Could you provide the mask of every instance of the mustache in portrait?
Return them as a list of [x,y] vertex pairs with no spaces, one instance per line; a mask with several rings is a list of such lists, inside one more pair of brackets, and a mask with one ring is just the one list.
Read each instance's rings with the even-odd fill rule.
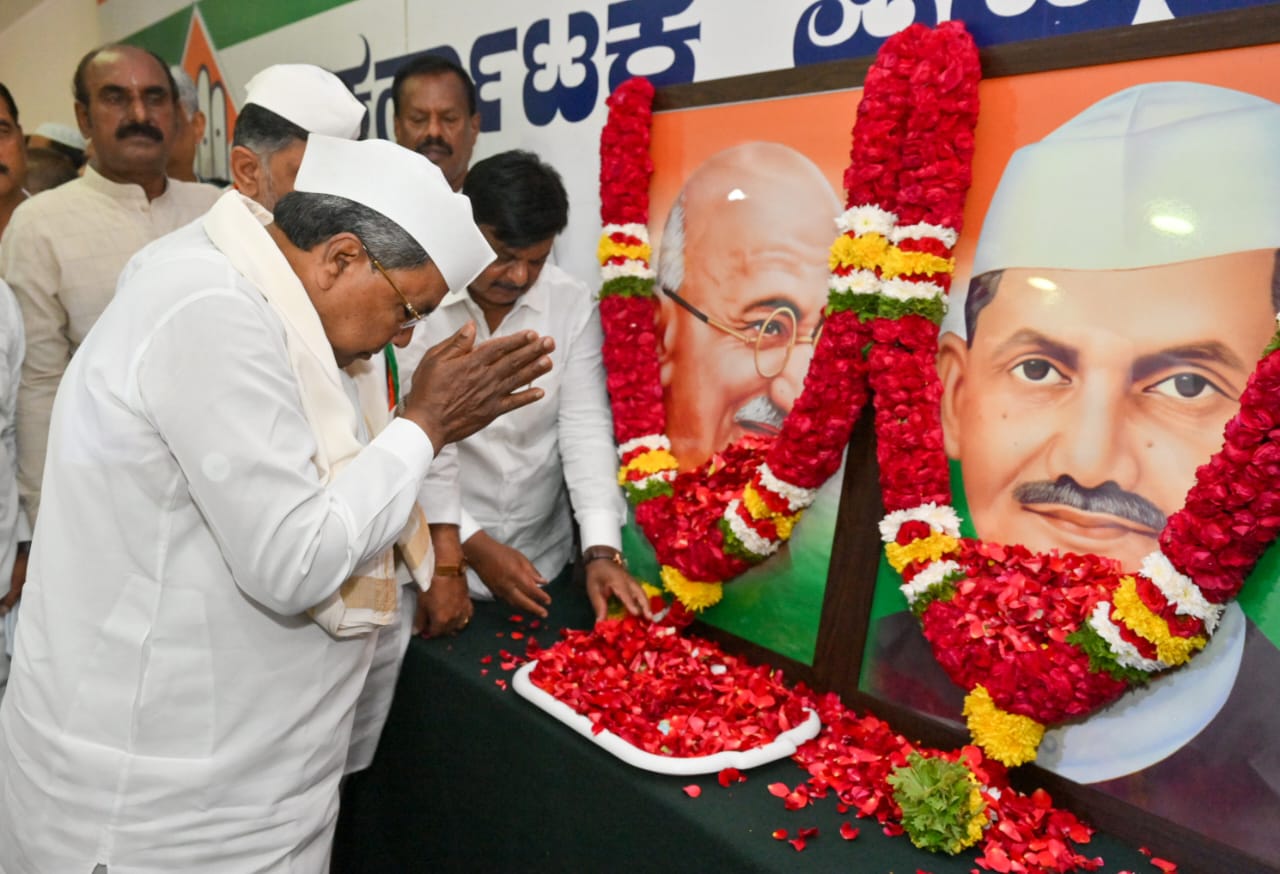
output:
[[1085,512],[1110,515],[1158,532],[1166,525],[1166,515],[1149,500],[1135,493],[1126,491],[1113,481],[1108,481],[1096,487],[1088,488],[1082,486],[1069,476],[1063,475],[1052,481],[1041,481],[1019,484],[1013,491],[1014,498],[1022,504],[1057,504]]
[[149,138],[157,142],[163,142],[164,138],[163,132],[152,124],[145,122],[126,122],[117,129],[115,137],[119,140],[132,136],[139,135]]

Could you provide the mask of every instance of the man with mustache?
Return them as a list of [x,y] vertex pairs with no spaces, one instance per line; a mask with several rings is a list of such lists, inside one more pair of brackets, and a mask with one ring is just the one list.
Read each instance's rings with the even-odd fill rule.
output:
[[778,143],[754,142],[729,148],[710,157],[689,176],[667,219],[658,255],[658,282],[662,289],[658,336],[668,435],[682,470],[698,467],[716,452],[747,434],[775,435],[800,392],[820,327],[827,291],[827,254],[841,207],[829,183],[808,157]]
[[93,155],[83,177],[29,199],[18,208],[0,243],[0,273],[11,285],[22,308],[27,344],[19,400],[19,487],[29,517],[35,525],[53,398],[68,362],[113,295],[121,269],[133,254],[152,240],[179,227],[206,211],[220,194],[213,186],[167,179],[165,172],[174,126],[176,91],[167,66],[156,55],[134,46],[110,45],[87,52],[72,77],[76,116],[82,134],[93,142]]
[[24,186],[26,174],[26,152],[22,130],[18,121],[18,110],[11,94],[4,84],[0,82],[0,235],[2,235],[16,207],[30,196]]
[[[1011,157],[984,220],[963,310],[964,334],[943,333],[938,356],[945,449],[963,474],[963,501],[979,538],[1031,548],[1108,555],[1132,572],[1155,550],[1167,517],[1180,509],[1198,468],[1223,445],[1223,426],[1238,411],[1240,395],[1275,329],[1280,299],[1280,206],[1274,196],[1274,152],[1280,140],[1280,106],[1251,94],[1189,83],[1151,83],[1110,95]],[[1274,701],[1280,653],[1263,627],[1233,604],[1206,650],[1189,663],[1083,721],[1048,733],[1038,763],[1204,831],[1280,860],[1273,824],[1280,815],[1280,746],[1262,702]],[[936,667],[908,613],[878,623],[876,667],[870,674],[875,694],[957,719],[959,692]],[[1230,803],[1206,805],[1199,791],[1210,780],[1232,788]],[[1275,580],[1253,579],[1251,588],[1262,604]]]
[[423,55],[403,65],[395,75],[392,87],[395,141],[399,144],[423,154],[439,167],[455,191],[460,190],[468,170],[481,122],[477,108],[475,86],[467,72],[447,58],[434,55]]
[[545,391],[545,398],[458,443],[458,475],[454,486],[460,490],[460,515],[428,517],[431,522],[459,522],[472,597],[503,600],[518,609],[544,617],[551,597],[542,587],[566,577],[575,561],[573,519],[577,521],[588,592],[597,620],[604,619],[609,596],[616,596],[630,613],[649,615],[645,594],[624,567],[620,551],[625,505],[616,480],[616,460],[602,358],[602,334],[595,296],[587,286],[547,260],[556,237],[568,223],[568,199],[558,173],[530,151],[508,151],[478,162],[468,174],[462,192],[470,198],[475,221],[498,257],[463,290],[449,293],[433,316],[421,326],[401,359],[401,373],[411,373],[428,349],[472,321],[480,340],[531,330],[555,340],[552,371],[534,384]]

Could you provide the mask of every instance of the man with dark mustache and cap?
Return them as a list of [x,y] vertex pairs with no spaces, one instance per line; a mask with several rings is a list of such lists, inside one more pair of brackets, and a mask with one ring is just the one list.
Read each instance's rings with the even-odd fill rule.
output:
[[112,297],[120,271],[131,256],[149,242],[185,224],[205,212],[221,193],[213,186],[167,179],[165,171],[175,127],[176,91],[166,63],[152,53],[134,46],[108,45],[88,52],[78,65],[73,78],[76,117],[82,134],[94,144],[93,155],[83,177],[25,201],[16,211],[0,245],[0,271],[14,291],[22,308],[27,345],[19,397],[19,487],[30,520],[36,522],[53,397],[69,360]]
[[403,65],[393,79],[394,135],[397,143],[422,154],[439,166],[453,189],[459,191],[465,179],[481,123],[477,108],[475,86],[467,72],[449,59],[435,55],[423,55]]
[[0,235],[2,235],[13,212],[29,195],[24,186],[26,171],[26,154],[22,129],[19,124],[17,107],[7,87],[0,83]]

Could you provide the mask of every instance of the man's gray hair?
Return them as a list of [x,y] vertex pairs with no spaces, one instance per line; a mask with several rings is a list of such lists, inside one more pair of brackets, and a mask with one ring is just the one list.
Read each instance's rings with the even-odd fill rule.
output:
[[281,198],[275,206],[274,221],[292,244],[306,251],[341,233],[351,233],[360,239],[370,255],[386,269],[412,268],[429,263],[429,255],[415,239],[396,223],[380,213],[352,200],[334,195],[293,191]]
[[683,189],[670,209],[664,228],[657,260],[657,282],[660,287],[677,291],[683,283],[685,268],[684,258],[685,238],[685,195]]
[[187,71],[179,65],[173,65],[169,68],[176,87],[177,99],[184,111],[189,121],[199,109],[196,85]]

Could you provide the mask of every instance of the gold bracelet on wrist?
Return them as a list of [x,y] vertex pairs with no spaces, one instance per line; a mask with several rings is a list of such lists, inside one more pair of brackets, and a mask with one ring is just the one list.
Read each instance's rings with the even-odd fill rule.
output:
[[436,563],[433,574],[437,576],[456,577],[464,576],[468,565],[465,559],[461,559],[457,564],[444,564]]

